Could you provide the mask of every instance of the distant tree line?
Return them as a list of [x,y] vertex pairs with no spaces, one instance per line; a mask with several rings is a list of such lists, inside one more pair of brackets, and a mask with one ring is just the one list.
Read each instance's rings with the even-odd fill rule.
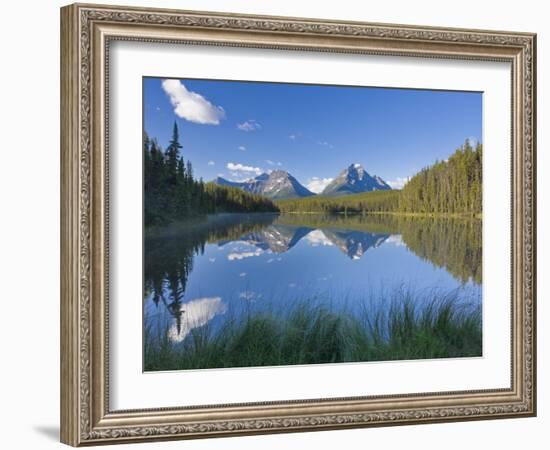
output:
[[391,190],[389,191],[375,191],[336,197],[332,196],[323,196],[319,195],[305,198],[290,199],[275,201],[281,212],[286,213],[312,212],[328,214],[365,214],[371,212],[393,212],[397,209],[399,200],[399,192]]
[[181,152],[182,146],[179,140],[179,131],[176,123],[174,123],[172,137],[166,150],[162,149],[156,139],[150,139],[148,135],[144,133],[143,143],[144,163],[144,221],[146,226],[155,225],[161,225],[195,216],[224,212],[275,212],[279,210],[272,201],[262,196],[251,194],[237,188],[222,186],[211,183],[205,183],[202,178],[196,179],[194,175],[191,161],[185,162]]
[[482,212],[482,144],[478,144],[475,150],[467,139],[462,147],[458,149],[445,161],[437,162],[433,165],[422,170],[411,178],[401,191],[375,191],[338,197],[326,196],[317,196],[298,199],[281,200],[276,202],[281,212],[297,213],[302,212],[316,212],[330,214],[364,214],[376,212],[393,212],[410,213],[476,215]]

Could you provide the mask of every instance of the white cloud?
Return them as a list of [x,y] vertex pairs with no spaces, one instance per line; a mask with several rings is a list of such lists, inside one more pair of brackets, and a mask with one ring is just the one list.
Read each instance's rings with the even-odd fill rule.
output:
[[227,255],[227,259],[230,261],[241,260],[252,257],[260,256],[263,252],[261,249],[258,249],[252,252],[237,252],[231,253]]
[[235,172],[231,172],[228,177],[227,177],[229,181],[236,182],[245,182],[250,181],[253,177],[245,175],[241,173]]
[[239,274],[239,277],[244,277],[248,274],[245,272],[243,272]]
[[181,319],[179,330],[176,322],[172,324],[168,331],[168,338],[173,342],[182,342],[189,333],[195,328],[203,326],[216,316],[225,313],[227,309],[226,305],[222,302],[221,297],[208,297],[206,298],[199,298],[182,304],[179,311]]
[[237,128],[242,131],[248,132],[260,129],[263,127],[254,119],[250,119],[240,124],[238,122],[237,127]]
[[264,161],[268,164],[272,166],[282,166],[282,163],[280,162],[276,162],[268,159],[268,160]]
[[171,103],[174,108],[174,113],[179,117],[194,123],[205,124],[218,125],[221,119],[225,118],[225,112],[223,108],[219,106],[215,106],[201,95],[195,92],[190,91],[179,80],[173,79],[165,79],[162,83],[162,88],[169,97]]
[[215,162],[211,160],[209,161],[208,161],[207,165],[210,166],[214,166],[215,164]]
[[289,134],[289,139],[294,140],[295,140],[297,136],[295,134],[291,134],[290,136]]
[[229,162],[226,167],[231,171],[232,171],[234,176],[240,176],[253,174],[258,175],[263,174],[264,170],[258,167],[249,166],[238,163]]
[[326,141],[318,141],[317,144],[321,146],[327,147],[328,148],[332,148],[330,149],[334,148],[334,146],[328,142]]
[[239,150],[244,151],[246,150],[246,147],[242,145],[241,144],[238,148]]
[[394,180],[386,182],[393,189],[402,189],[407,183],[410,179],[412,177],[398,177]]
[[326,186],[334,179],[332,178],[327,178],[313,177],[308,180],[308,181],[306,185],[307,188],[311,191],[315,193],[319,193],[323,191]]

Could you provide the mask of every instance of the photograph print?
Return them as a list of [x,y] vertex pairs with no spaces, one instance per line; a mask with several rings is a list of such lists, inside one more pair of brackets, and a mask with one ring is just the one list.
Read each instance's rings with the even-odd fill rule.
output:
[[477,357],[483,356],[482,341],[482,92],[145,77],[143,81],[143,367],[145,371],[186,370]]

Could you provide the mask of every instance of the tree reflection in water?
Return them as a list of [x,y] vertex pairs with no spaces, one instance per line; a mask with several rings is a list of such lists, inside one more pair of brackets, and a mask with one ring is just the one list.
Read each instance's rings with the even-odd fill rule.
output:
[[174,320],[169,332],[171,339],[178,341],[184,339],[193,327],[203,326],[216,315],[224,312],[224,305],[219,297],[193,299],[184,303],[188,278],[193,269],[194,256],[203,254],[206,242],[223,246],[235,241],[243,242],[262,250],[280,254],[287,252],[305,238],[312,245],[335,245],[347,258],[360,259],[370,248],[376,248],[388,240],[401,243],[419,257],[438,267],[443,268],[462,283],[473,282],[480,285],[482,280],[482,221],[477,219],[438,218],[389,215],[363,215],[344,216],[254,214],[224,214],[172,225],[166,228],[147,230],[144,242],[144,301],[150,299],[158,307],[160,303]]

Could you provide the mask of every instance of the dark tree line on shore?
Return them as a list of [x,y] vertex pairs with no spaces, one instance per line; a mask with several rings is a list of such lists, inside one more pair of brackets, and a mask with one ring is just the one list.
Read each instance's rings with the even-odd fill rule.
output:
[[194,175],[192,164],[188,159],[186,163],[181,153],[182,146],[179,137],[179,131],[176,123],[174,123],[172,137],[166,150],[162,149],[156,139],[150,139],[146,132],[143,139],[144,165],[144,221],[146,226],[161,225],[191,217],[222,212],[275,212],[279,209],[267,198],[242,191],[241,189],[217,185],[212,183],[205,183],[201,178],[197,179]]
[[279,200],[276,203],[280,210],[287,213],[312,212],[327,214],[365,214],[371,212],[391,212],[395,211],[398,205],[399,197],[399,191],[388,190],[386,191],[375,191],[335,197],[318,195],[304,198]]

